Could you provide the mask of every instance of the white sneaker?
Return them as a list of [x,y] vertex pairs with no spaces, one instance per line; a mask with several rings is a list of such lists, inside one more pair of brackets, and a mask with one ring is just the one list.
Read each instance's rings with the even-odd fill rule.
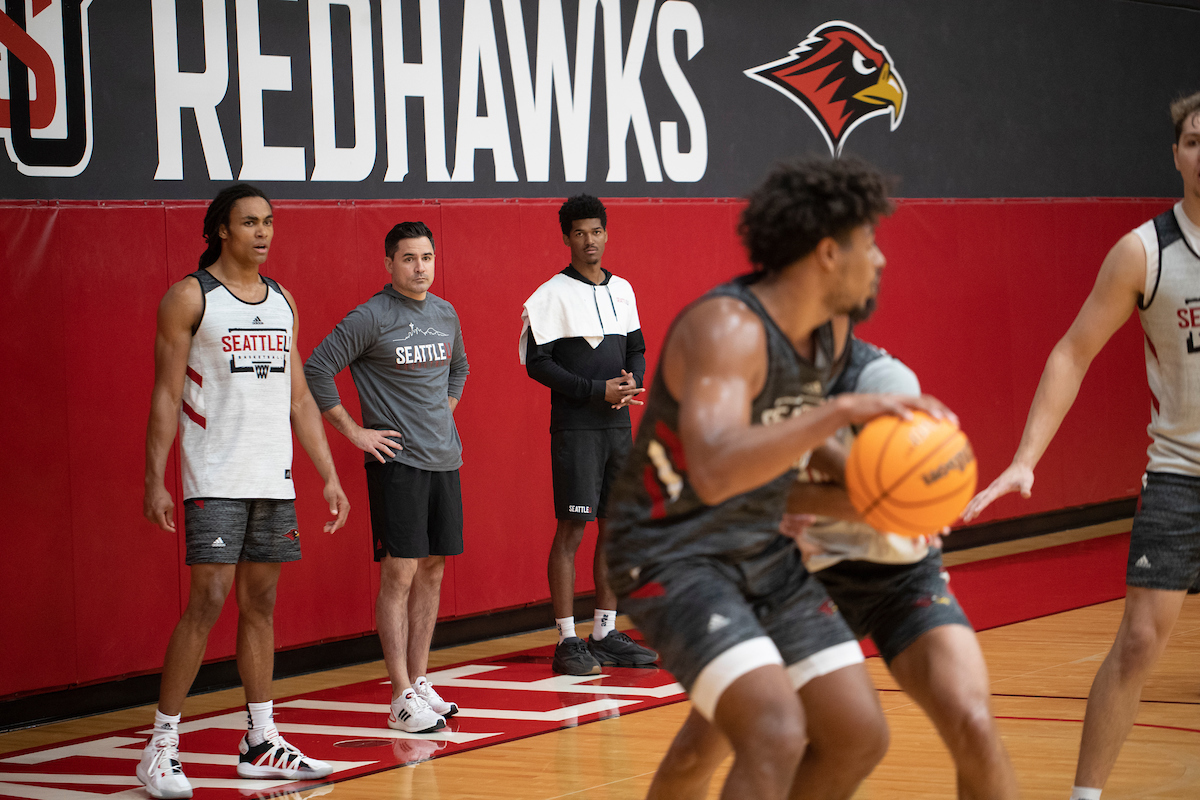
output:
[[413,689],[409,689],[391,703],[391,709],[387,723],[390,728],[411,733],[430,733],[446,727],[445,719],[431,708],[429,703]]
[[272,725],[264,741],[257,745],[249,746],[247,733],[238,745],[240,755],[237,770],[239,777],[250,779],[311,780],[326,777],[334,771],[332,765],[306,756],[282,737]]
[[193,789],[183,772],[179,756],[177,735],[161,735],[156,738],[152,738],[143,751],[141,759],[136,771],[137,778],[143,783],[151,797],[171,800],[189,798],[193,797]]
[[460,710],[455,703],[444,700],[423,675],[413,684],[413,688],[417,695],[424,699],[435,713],[447,719],[451,717]]

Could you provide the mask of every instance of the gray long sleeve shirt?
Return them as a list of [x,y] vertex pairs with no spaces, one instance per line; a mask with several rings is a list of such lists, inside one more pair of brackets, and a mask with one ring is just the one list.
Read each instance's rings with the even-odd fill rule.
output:
[[[401,431],[403,447],[390,460],[428,471],[450,471],[462,466],[461,443],[448,402],[449,397],[460,398],[469,371],[458,316],[450,303],[428,292],[424,301],[410,299],[388,286],[351,311],[315,349],[304,366],[308,385],[322,413],[341,403],[333,377],[348,365],[359,395],[364,428]],[[364,454],[368,462],[375,457]]]

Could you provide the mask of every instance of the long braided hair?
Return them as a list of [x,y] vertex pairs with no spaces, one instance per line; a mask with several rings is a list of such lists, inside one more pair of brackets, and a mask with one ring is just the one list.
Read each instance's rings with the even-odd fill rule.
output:
[[263,191],[248,184],[240,183],[222,190],[209,205],[204,219],[203,234],[207,247],[199,259],[199,269],[203,269],[215,263],[221,257],[222,241],[218,231],[222,225],[228,225],[233,207],[239,200],[250,197],[260,197],[270,205],[270,201]]

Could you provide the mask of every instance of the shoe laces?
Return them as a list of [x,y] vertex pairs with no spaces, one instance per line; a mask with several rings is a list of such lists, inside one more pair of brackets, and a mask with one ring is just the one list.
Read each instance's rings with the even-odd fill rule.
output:
[[606,635],[605,640],[612,639],[615,641],[623,643],[636,644],[628,635],[623,632],[616,630],[612,630]]
[[182,772],[178,748],[178,736],[173,734],[155,737],[152,743],[154,748],[153,762],[156,768],[161,764],[165,762],[172,772]]
[[416,690],[416,694],[426,701],[426,703],[432,707],[432,703],[436,702],[440,703],[444,702],[440,695],[428,681],[424,681],[419,687],[414,687]]
[[277,766],[290,766],[303,764],[306,757],[300,750],[285,739],[272,725],[264,741],[271,745],[271,749],[259,759],[260,763],[264,761]]
[[413,696],[405,701],[410,704],[410,709],[417,712],[425,710],[432,712],[432,706],[422,694],[414,691]]
[[567,648],[569,650],[576,653],[591,653],[586,643],[580,638],[576,638],[573,640],[569,639],[564,641],[563,643]]

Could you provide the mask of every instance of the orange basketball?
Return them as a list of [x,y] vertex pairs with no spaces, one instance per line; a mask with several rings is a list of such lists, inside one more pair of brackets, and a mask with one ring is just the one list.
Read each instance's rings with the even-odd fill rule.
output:
[[852,503],[868,524],[880,531],[914,537],[934,534],[957,519],[975,492],[977,477],[976,459],[966,435],[950,420],[938,420],[922,412],[914,412],[911,421],[890,415],[877,418],[866,425],[854,441],[845,468],[846,487]]

